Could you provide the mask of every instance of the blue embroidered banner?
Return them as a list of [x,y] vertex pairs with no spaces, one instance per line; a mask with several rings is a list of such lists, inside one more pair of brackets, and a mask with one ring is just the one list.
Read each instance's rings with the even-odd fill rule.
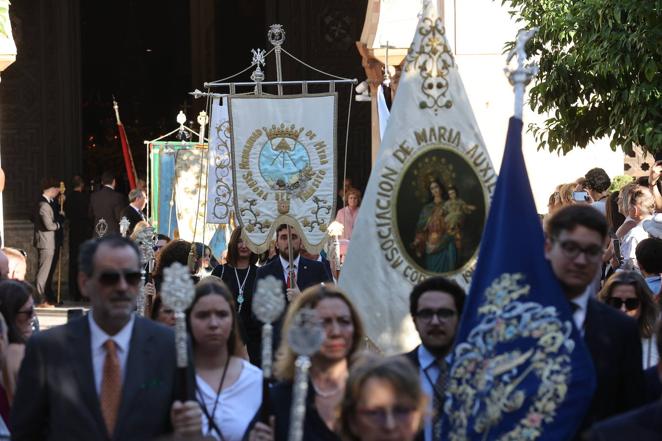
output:
[[536,212],[522,153],[521,139],[522,121],[511,117],[503,160],[480,249],[479,258],[453,351],[453,362],[446,390],[442,439],[451,441],[478,440],[567,440],[575,433],[590,403],[595,386],[595,375],[591,359],[580,334],[573,322],[570,307],[543,253],[544,237],[540,220]]

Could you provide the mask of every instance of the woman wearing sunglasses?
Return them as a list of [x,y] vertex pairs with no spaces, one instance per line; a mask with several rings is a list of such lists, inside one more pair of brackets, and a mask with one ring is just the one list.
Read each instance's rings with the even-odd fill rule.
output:
[[340,409],[340,417],[339,430],[343,441],[413,441],[420,430],[426,402],[426,398],[422,391],[418,373],[409,361],[402,356],[385,358],[368,356],[351,370]]
[[656,346],[654,332],[659,313],[658,307],[653,298],[653,294],[650,290],[644,278],[636,271],[620,271],[613,274],[607,281],[598,295],[599,299],[613,307],[620,310],[637,321],[642,341],[643,365],[644,370],[657,364],[659,357]]
[[303,308],[313,308],[324,328],[325,338],[319,350],[311,357],[310,378],[308,392],[306,399],[306,411],[303,430],[303,439],[307,441],[339,441],[338,430],[337,409],[343,395],[351,362],[364,344],[364,331],[359,315],[349,299],[342,291],[332,285],[321,285],[309,287],[290,304],[281,333],[282,337],[274,368],[275,376],[279,381],[270,390],[270,410],[274,417],[275,426],[268,426],[260,422],[256,423],[250,434],[249,441],[286,441],[288,437],[295,371],[295,363],[297,356],[290,347],[286,338],[297,314]]
[[194,298],[186,314],[188,331],[192,341],[193,357],[196,374],[196,396],[203,413],[202,422],[203,434],[222,441],[241,441],[262,400],[262,371],[240,356],[241,343],[239,338],[237,324],[237,315],[232,296],[226,285],[213,276],[204,279],[196,285]]
[[0,283],[0,312],[4,317],[8,327],[8,336],[9,344],[7,354],[7,370],[3,375],[3,384],[10,402],[13,398],[13,394],[19,369],[25,353],[25,344],[33,332],[32,325],[35,315],[33,298],[35,289],[29,283],[15,280],[6,280]]

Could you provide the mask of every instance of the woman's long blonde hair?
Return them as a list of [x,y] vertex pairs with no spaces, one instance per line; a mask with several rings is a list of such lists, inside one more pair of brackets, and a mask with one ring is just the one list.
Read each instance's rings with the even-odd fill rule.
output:
[[311,308],[315,308],[319,302],[325,299],[340,299],[348,306],[351,315],[354,331],[351,347],[347,356],[348,361],[352,360],[353,355],[360,350],[365,339],[364,327],[356,309],[345,293],[333,284],[320,284],[308,288],[290,304],[284,323],[281,334],[281,342],[278,350],[274,367],[274,373],[277,379],[284,381],[293,381],[295,369],[294,365],[297,355],[290,347],[287,340],[287,334],[293,323],[295,315],[303,308],[307,307]]

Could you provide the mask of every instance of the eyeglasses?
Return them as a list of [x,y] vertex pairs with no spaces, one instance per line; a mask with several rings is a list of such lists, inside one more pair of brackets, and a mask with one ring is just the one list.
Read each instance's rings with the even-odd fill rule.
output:
[[108,270],[100,273],[97,277],[98,282],[103,285],[108,286],[117,285],[122,277],[129,285],[135,286],[139,284],[141,280],[141,271],[127,270],[116,271]]
[[29,309],[25,310],[20,310],[15,314],[24,314],[26,315],[28,319],[32,319],[35,315],[35,311],[34,307],[30,307]]
[[616,297],[612,297],[607,300],[607,302],[609,305],[617,309],[621,309],[624,304],[627,311],[632,311],[637,309],[640,305],[640,300],[637,298],[629,298],[624,300]]
[[435,310],[426,308],[421,310],[416,313],[416,317],[424,321],[431,321],[435,315],[440,321],[450,319],[456,315],[456,311],[446,308],[442,308]]
[[372,426],[384,426],[388,423],[389,415],[396,424],[405,424],[410,421],[415,410],[415,407],[397,406],[393,406],[395,407],[368,409],[358,409],[358,414],[360,415],[369,421]]
[[580,253],[583,253],[586,259],[591,262],[597,262],[602,258],[604,251],[603,247],[600,245],[590,245],[586,247],[583,247],[574,241],[568,240],[567,241],[558,242],[560,247],[565,256],[570,259],[576,259]]

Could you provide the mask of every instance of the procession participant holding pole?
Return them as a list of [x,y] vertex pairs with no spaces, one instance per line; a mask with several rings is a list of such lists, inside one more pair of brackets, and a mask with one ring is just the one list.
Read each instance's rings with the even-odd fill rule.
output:
[[[62,304],[61,297],[62,262],[62,248],[64,241],[64,229],[61,228],[55,232],[57,255],[58,253],[57,262],[57,295],[56,304]],[[56,216],[57,221],[60,225],[64,225],[65,215],[64,209],[65,195],[66,188],[64,182],[60,180],[58,202],[58,210]]]
[[195,296],[186,314],[187,326],[193,346],[193,360],[196,372],[196,397],[200,403],[203,411],[202,425],[204,434],[223,441],[238,441],[242,439],[251,421],[262,401],[262,371],[240,356],[241,346],[238,329],[237,313],[233,297],[227,286],[213,277],[209,277],[198,283],[195,288]]
[[[301,294],[302,290],[319,283],[332,281],[321,263],[304,258],[299,253],[301,245],[301,239],[296,231],[287,225],[282,223],[277,230],[277,243],[278,257],[257,270],[256,282],[270,275],[282,281],[282,291],[288,304]],[[273,342],[275,347],[279,346],[281,337],[280,330],[282,325],[280,320],[274,323],[274,337]]]
[[[342,397],[351,361],[356,353],[361,349],[364,338],[363,326],[356,310],[345,294],[336,287],[327,285],[318,285],[308,289],[294,301],[288,310],[283,331],[287,334],[293,325],[295,316],[304,308],[313,308],[324,329],[324,339],[319,349],[311,358],[309,381],[310,386],[305,397],[306,411],[303,426],[303,439],[310,441],[324,440],[335,441],[339,439],[336,433],[336,409]],[[284,339],[280,346],[275,367],[275,375],[280,382],[273,387],[270,393],[271,408],[275,418],[275,429],[262,423],[256,423],[249,437],[249,441],[266,440],[287,441],[290,428],[291,404],[293,400],[293,388],[296,354]]]
[[177,375],[174,334],[171,330],[134,314],[140,279],[139,251],[133,242],[115,235],[83,243],[79,260],[79,286],[83,295],[90,299],[91,310],[88,315],[35,335],[28,341],[25,358],[20,371],[11,417],[12,435],[13,440],[52,440],[61,439],[86,441],[91,439],[144,440],[174,431],[181,435],[200,433],[201,412],[197,402],[176,400]]

